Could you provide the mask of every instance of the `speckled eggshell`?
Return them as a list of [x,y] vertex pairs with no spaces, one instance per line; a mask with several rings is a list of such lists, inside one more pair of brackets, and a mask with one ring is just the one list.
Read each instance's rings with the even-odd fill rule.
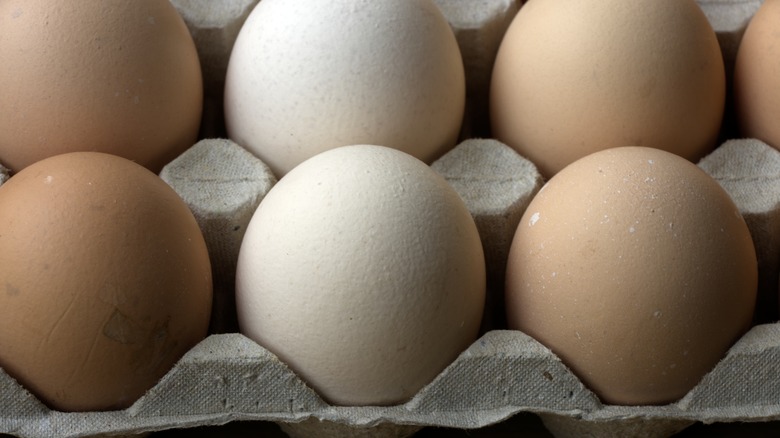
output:
[[204,240],[190,209],[164,181],[143,167],[121,157],[95,152],[75,152],[45,159],[25,168],[0,187],[0,366],[53,410],[86,411],[127,408],[158,381],[180,357],[206,335],[211,310],[212,288],[210,265]]
[[761,6],[751,20],[742,39],[737,55],[734,74],[734,87],[735,105],[741,133],[745,137],[757,138],[780,150],[780,74],[780,35],[777,30],[780,26],[780,3],[776,0],[767,0]]
[[723,117],[726,85],[724,63],[715,33],[695,0],[641,0],[628,2],[621,0],[571,1],[531,0],[524,4],[507,31],[498,52],[493,72],[490,99],[491,121],[494,136],[536,164],[542,174],[548,178],[576,159],[605,148],[631,145],[661,148],[696,162],[715,146]]
[[226,77],[225,116],[229,136],[268,164],[279,177],[307,158],[334,147],[356,144],[379,144],[402,150],[428,163],[455,146],[465,109],[465,77],[462,59],[454,34],[444,16],[431,0],[330,0],[325,2],[313,0],[263,0],[254,9],[242,27],[232,52]]
[[482,248],[474,221],[457,193],[433,170],[408,154],[387,147],[361,145],[336,148],[309,159],[282,178],[261,203],[248,226],[238,260],[236,301],[241,332],[279,356],[328,402],[340,405],[380,405],[404,402],[435,377],[476,339],[483,311],[485,292],[485,268]]
[[2,0],[0,7],[0,163],[16,172],[34,162],[53,155],[76,151],[97,151],[115,154],[135,161],[156,172],[196,141],[201,118],[203,97],[201,71],[195,45],[183,20],[168,0]]
[[698,167],[676,155],[656,149],[636,147],[624,147],[597,152],[575,162],[553,177],[532,201],[521,220],[511,246],[507,270],[506,297],[509,326],[531,335],[555,352],[605,403],[630,405],[661,404],[677,400],[694,387],[750,325],[756,299],[757,277],[756,255],[749,231],[740,213],[724,190]]

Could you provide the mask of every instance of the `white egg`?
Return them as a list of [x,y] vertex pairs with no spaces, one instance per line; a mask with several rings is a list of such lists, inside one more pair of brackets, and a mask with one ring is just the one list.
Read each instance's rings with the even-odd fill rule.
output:
[[342,0],[316,1],[263,0],[254,9],[241,29],[230,58],[225,87],[225,117],[229,136],[268,164],[279,177],[310,156],[335,147],[356,144],[380,144],[402,150],[426,162],[436,159],[455,144],[463,118],[465,103],[465,78],[462,59],[455,37],[444,16],[431,0]]
[[485,299],[485,268],[482,248],[475,224],[459,195],[437,174],[416,158],[392,148],[361,145],[336,148],[311,158],[287,174],[265,197],[250,222],[239,254],[236,296],[240,331],[277,355],[330,403],[342,405],[378,405],[404,402],[429,382],[477,338]]

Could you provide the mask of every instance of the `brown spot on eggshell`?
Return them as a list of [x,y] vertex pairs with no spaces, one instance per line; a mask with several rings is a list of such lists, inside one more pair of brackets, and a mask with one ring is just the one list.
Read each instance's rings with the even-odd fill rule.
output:
[[9,283],[6,283],[6,292],[8,296],[15,296],[19,295],[21,291],[20,290],[19,288]]
[[104,326],[102,331],[103,335],[112,340],[125,344],[138,344],[143,342],[146,337],[145,330],[126,315],[125,315],[118,309],[111,314],[111,316]]

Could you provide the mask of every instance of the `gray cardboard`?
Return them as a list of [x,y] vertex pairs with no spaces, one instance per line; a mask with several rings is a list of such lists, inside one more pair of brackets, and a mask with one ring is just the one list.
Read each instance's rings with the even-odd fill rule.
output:
[[778,276],[780,272],[780,195],[780,152],[758,140],[752,139],[729,140],[712,153],[700,161],[698,165],[717,180],[729,194],[737,205],[750,229],[757,255],[759,266],[759,292],[755,318],[755,323],[764,323],[778,320]]
[[473,217],[479,231],[485,255],[487,275],[487,293],[482,329],[506,325],[503,307],[505,266],[514,233],[526,208],[543,183],[543,179],[534,165],[505,144],[493,139],[469,139],[433,163],[431,167],[448,181],[460,195]]
[[452,27],[463,58],[466,82],[467,115],[463,130],[465,137],[483,137],[490,135],[489,116],[489,91],[494,61],[504,33],[520,8],[518,0],[435,0]]
[[242,25],[259,0],[170,0],[185,21],[196,45],[201,63],[206,94],[210,96],[221,96],[230,55],[234,44]]
[[733,97],[731,86],[733,79],[735,61],[742,38],[751,18],[763,2],[763,0],[696,0],[710,22],[716,34],[723,56],[727,85],[726,109],[722,129],[722,139],[738,136],[738,126],[733,108]]
[[223,94],[225,78],[231,52],[241,27],[252,10],[260,0],[170,0],[184,20],[194,40],[198,53],[202,71],[204,87],[204,111],[200,138],[225,137]]
[[214,298],[210,333],[234,332],[238,330],[235,313],[234,282],[238,255],[243,237],[252,215],[263,198],[276,182],[276,178],[266,165],[246,150],[227,139],[207,139],[200,141],[162,169],[160,177],[176,190],[193,212],[204,234],[212,265],[214,288]]
[[[0,431],[25,437],[86,436],[98,433],[137,433],[168,428],[223,424],[230,421],[268,420],[285,423],[287,429],[296,430],[294,423],[307,421],[300,430],[311,430],[310,436],[323,436],[324,430],[339,432],[335,436],[361,436],[369,429],[381,424],[382,436],[406,436],[413,428],[427,425],[462,428],[478,428],[502,421],[519,412],[537,412],[558,436],[577,436],[586,429],[597,436],[628,436],[632,429],[640,429],[643,436],[666,436],[669,431],[696,421],[763,421],[780,419],[780,384],[775,377],[780,371],[780,329],[777,324],[756,326],[732,348],[727,355],[700,384],[679,402],[664,406],[641,407],[605,406],[546,348],[531,338],[518,331],[491,331],[478,340],[438,377],[405,405],[385,407],[340,407],[327,405],[271,353],[239,334],[212,335],[190,351],[158,385],[127,410],[89,414],[50,412],[32,399],[7,375],[0,373],[0,389],[13,396],[0,398]],[[321,422],[324,429],[312,430]],[[384,435],[393,429],[397,435]]]
[[668,437],[683,430],[695,422],[673,418],[665,419],[654,419],[650,420],[642,418],[621,419],[613,420],[584,420],[569,416],[545,413],[540,415],[546,429],[557,437],[619,438],[629,437],[638,438],[659,438]]
[[710,22],[717,35],[722,50],[727,71],[733,70],[733,66],[741,39],[750,20],[764,0],[696,0]]

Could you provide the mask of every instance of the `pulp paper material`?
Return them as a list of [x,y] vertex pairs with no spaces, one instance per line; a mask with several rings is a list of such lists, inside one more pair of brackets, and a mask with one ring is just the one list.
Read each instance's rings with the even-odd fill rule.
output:
[[221,98],[228,64],[231,51],[242,25],[259,0],[170,0],[185,21],[196,45],[198,51],[203,73],[204,87],[204,95]]
[[729,194],[738,206],[744,215],[756,215],[765,214],[777,208],[780,203],[780,152],[760,140],[752,139],[737,139],[727,141],[713,152],[698,163],[699,167],[712,176]]
[[344,424],[320,420],[316,418],[312,418],[299,423],[284,423],[280,424],[280,428],[291,438],[328,437],[371,438],[404,438],[411,437],[422,428],[422,426],[410,425],[403,425],[388,423],[382,423],[369,428],[350,428]]
[[457,147],[431,165],[433,169],[443,176],[460,195],[476,222],[485,249],[489,275],[493,281],[499,283],[503,282],[506,261],[513,236],[524,212],[533,197],[543,185],[543,179],[533,164],[502,143],[489,139],[471,139],[463,142]]
[[225,78],[231,52],[239,32],[246,19],[259,0],[170,0],[184,20],[192,36],[198,52],[203,77],[204,93],[203,117],[200,138],[224,137],[226,130],[223,115],[223,101]]
[[264,197],[276,182],[276,178],[266,165],[246,150],[228,139],[206,139],[199,142],[163,168],[159,176],[172,187],[190,207],[204,235],[211,261],[214,285],[214,297],[210,333],[238,332],[234,293],[236,267],[239,250],[248,224],[254,212]]
[[778,311],[778,277],[780,273],[780,196],[780,152],[756,139],[740,139],[727,141],[699,163],[699,167],[712,176],[729,194],[737,205],[750,229],[759,264],[759,290],[755,316],[755,323],[775,322],[780,318]]
[[633,428],[641,429],[644,436],[666,436],[670,430],[695,421],[760,421],[780,419],[780,380],[775,378],[780,372],[780,326],[773,324],[756,327],[738,342],[728,354],[700,384],[679,402],[667,406],[639,407],[604,406],[547,348],[518,331],[491,331],[478,340],[435,380],[406,404],[387,407],[337,407],[327,405],[271,353],[239,334],[212,335],[190,351],[157,386],[127,410],[101,413],[64,413],[48,411],[5,374],[0,372],[0,387],[5,395],[0,401],[0,431],[24,437],[86,436],[98,433],[144,432],[168,428],[223,424],[230,421],[264,420],[291,423],[305,422],[302,428],[312,430],[323,420],[324,429],[339,432],[332,436],[365,436],[366,429],[380,425],[382,431],[396,430],[396,436],[404,436],[414,428],[428,425],[461,428],[478,428],[504,420],[519,412],[537,412],[563,436],[573,436],[577,431],[590,430],[597,435],[606,433],[626,433]]
[[533,164],[499,141],[488,139],[469,139],[432,164],[432,169],[442,175],[457,191],[472,214],[478,229],[485,254],[487,282],[487,292],[482,331],[495,327],[505,327],[504,296],[504,280],[509,249],[516,229],[526,208],[543,183],[543,179]]
[[730,70],[734,62],[742,36],[751,18],[762,4],[764,0],[697,0],[716,33],[721,47],[728,70]]
[[467,121],[464,132],[468,138],[489,135],[489,91],[494,61],[503,36],[520,7],[519,0],[434,0],[450,24],[460,48],[466,77]]

